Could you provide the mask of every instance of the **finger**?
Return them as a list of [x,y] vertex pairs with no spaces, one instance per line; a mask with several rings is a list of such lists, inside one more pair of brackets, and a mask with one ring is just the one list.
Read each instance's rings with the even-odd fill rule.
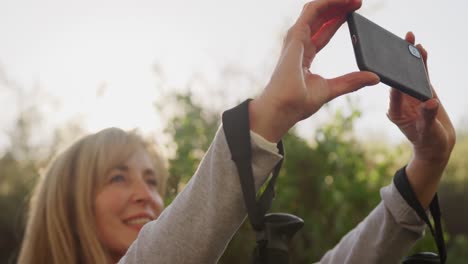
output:
[[415,34],[414,36],[413,32],[410,31],[406,33],[405,40],[413,45],[415,44]]
[[[428,73],[427,60],[428,53],[427,52],[421,44],[417,44],[416,47],[419,51],[422,56],[422,57],[426,71],[427,75]],[[409,31],[406,35],[405,37],[406,41],[407,41],[413,45],[415,45],[415,36],[413,32]],[[429,78],[429,75],[428,76]]]
[[324,47],[325,47],[336,32],[346,20],[346,17],[342,17],[340,18],[336,18],[332,20],[331,20],[323,26],[322,27],[312,38],[312,42],[314,43],[316,48],[316,52],[318,52]]
[[[452,123],[443,105],[440,101],[435,89],[431,86],[432,88],[433,98],[425,102],[429,102],[433,99],[437,101],[437,109],[435,119],[437,118],[451,136],[451,138],[455,138],[455,131]],[[416,45],[416,46],[421,54],[426,70],[429,79],[427,60],[428,58],[428,53],[426,49],[420,44]],[[409,42],[414,45],[415,41],[415,35],[411,32],[407,32],[405,39]],[[423,108],[427,107],[431,108],[431,104],[435,103],[430,103],[427,105],[423,104]],[[426,118],[430,118],[430,114],[424,114],[429,116]],[[430,108],[424,111],[430,111]]]
[[428,54],[424,47],[423,48],[422,44],[418,44],[417,46],[416,44],[416,47],[419,51],[422,56],[422,57],[424,64],[424,65],[426,69],[426,73],[428,74],[428,69],[427,62]]
[[290,41],[284,48],[278,62],[277,67],[274,71],[279,71],[287,73],[287,75],[293,75],[302,72],[303,65],[305,60],[306,60],[304,52],[304,45],[299,41]]
[[422,115],[426,126],[430,126],[435,120],[438,113],[439,107],[440,105],[438,100],[434,98],[428,100],[422,104]]
[[298,22],[309,25],[312,35],[316,33],[316,31],[320,29],[324,23],[336,16],[346,14],[354,10],[358,9],[361,5],[361,0],[317,0],[308,3],[305,5],[303,11],[298,19]]
[[438,105],[437,119],[439,119],[442,124],[453,134],[454,133],[454,128],[450,119],[443,105],[439,99],[439,98],[434,88],[432,88],[433,96],[434,97],[430,100],[435,99],[436,99],[438,103],[439,107]]
[[[454,131],[454,129],[450,119],[443,105],[440,101],[438,96],[434,88],[432,87],[433,98],[438,100],[439,108],[437,116],[437,117],[441,122],[444,126],[448,126],[448,128]],[[416,45],[422,56],[423,61],[426,68],[426,73],[428,74],[428,78],[429,78],[427,62],[428,57],[428,53],[426,49],[421,44]]]
[[[294,26],[289,30],[285,40],[285,42],[289,42],[295,38],[300,40],[305,44],[304,59],[302,65],[308,69],[316,54],[329,40],[331,36],[327,39],[320,39],[319,48],[316,47],[316,43],[312,43],[312,36],[325,25],[337,17],[343,17],[352,10],[359,8],[361,4],[361,0],[316,0],[318,1],[313,1],[306,4],[300,16]],[[337,30],[330,32],[333,34]]]
[[387,113],[388,118],[392,121],[394,117],[398,117],[402,114],[403,94],[402,92],[394,88],[391,88],[390,93],[390,98],[389,109]]
[[362,88],[366,86],[370,86],[379,83],[380,79],[377,75],[371,72],[363,71],[355,72],[347,74],[342,76],[327,80],[330,91],[329,97],[327,101],[329,101],[341,95],[349,93],[357,90]]
[[[419,44],[415,46],[418,49],[422,56],[424,63],[424,64],[426,67],[427,70],[427,55],[428,55],[426,50],[425,50],[421,44]],[[415,45],[415,36],[413,32],[409,31],[409,33],[408,31],[404,39],[413,45]]]
[[[432,98],[421,105],[420,111],[422,118],[422,125],[420,133],[424,137],[428,139],[433,143],[435,143],[440,140],[444,141],[441,136],[447,133],[451,133],[447,126],[440,121],[437,117],[440,110],[440,102],[436,99]],[[443,143],[444,145],[447,143]]]
[[291,47],[293,46],[297,48],[299,43],[303,50],[300,55],[304,57],[299,58],[301,63],[299,65],[309,68],[312,61],[316,55],[316,51],[315,47],[312,43],[310,36],[310,31],[307,25],[306,26],[296,23],[289,29],[283,41],[283,45],[281,53],[281,58],[287,53],[291,53]]

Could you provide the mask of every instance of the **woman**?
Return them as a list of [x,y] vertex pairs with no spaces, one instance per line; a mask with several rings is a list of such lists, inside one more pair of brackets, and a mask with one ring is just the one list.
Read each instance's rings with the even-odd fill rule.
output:
[[24,242],[19,260],[20,263],[95,263],[116,262],[123,256],[145,223],[157,218],[163,209],[162,196],[166,172],[158,155],[146,146],[138,135],[115,128],[109,128],[93,135],[86,136],[74,144],[56,158],[40,180],[34,194]]
[[[150,195],[151,181],[143,183],[144,177],[143,168],[150,168],[140,164],[138,185],[130,184],[132,196],[115,186],[122,184],[120,172],[130,171],[133,158],[138,148],[128,149],[120,146],[118,141],[91,136],[90,143],[99,146],[86,157],[65,158],[80,150],[80,144],[73,146],[54,163],[39,189],[27,231],[20,261],[26,263],[37,260],[59,263],[100,263],[116,261],[125,253],[120,262],[125,263],[215,263],[221,256],[230,239],[245,219],[246,213],[236,168],[232,161],[223,130],[219,129],[210,147],[194,175],[185,188],[157,219],[146,224],[140,231],[137,238],[125,252],[127,242],[115,243],[121,226],[143,223],[156,217],[159,209],[157,195]],[[280,159],[276,144],[292,126],[301,120],[310,117],[326,103],[342,95],[379,82],[378,76],[369,72],[355,72],[331,79],[326,79],[309,71],[315,55],[325,46],[345,20],[348,13],[359,8],[362,3],[358,0],[318,0],[306,4],[302,13],[285,38],[279,61],[270,81],[261,95],[249,104],[252,153],[252,164],[256,189],[260,186]],[[434,195],[455,142],[454,129],[444,109],[436,97],[423,103],[392,89],[390,107],[388,115],[391,121],[397,125],[413,145],[413,156],[406,168],[409,182],[421,204],[426,208]],[[382,202],[354,229],[344,237],[336,247],[325,254],[321,263],[397,263],[418,239],[422,236],[425,225],[392,185],[381,190]],[[139,210],[145,207],[145,213],[132,216],[134,212],[118,214],[120,206],[112,207],[112,199],[127,201],[126,197],[134,197],[132,201]],[[85,167],[83,178],[67,177],[59,172],[65,168],[73,172]],[[55,246],[44,244],[36,245],[41,236]],[[47,230],[59,229],[55,236],[48,238]],[[54,214],[57,206],[57,221],[51,221],[46,216]],[[73,192],[84,196],[83,201],[74,200]],[[426,62],[427,54],[423,47],[417,46]],[[407,37],[408,42],[414,43],[414,36],[411,32]],[[119,195],[108,195],[107,190],[111,193],[121,191]],[[117,168],[118,174],[109,173],[113,168]],[[120,221],[113,221],[115,214]],[[109,229],[114,222],[116,229]],[[110,144],[96,144],[104,141]],[[144,157],[136,155],[135,160]]]

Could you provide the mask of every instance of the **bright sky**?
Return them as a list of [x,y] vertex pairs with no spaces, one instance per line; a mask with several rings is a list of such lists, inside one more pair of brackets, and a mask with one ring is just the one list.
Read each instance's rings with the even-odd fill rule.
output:
[[[0,0],[0,66],[6,71],[8,78],[26,89],[33,89],[38,85],[59,101],[59,111],[50,111],[46,117],[52,125],[77,116],[83,118],[87,130],[95,131],[112,125],[127,129],[137,127],[144,131],[158,131],[163,127],[161,118],[154,113],[153,102],[174,87],[184,87],[195,73],[202,75],[210,85],[196,89],[200,96],[209,100],[215,86],[218,91],[238,100],[259,92],[248,91],[242,87],[219,82],[224,66],[235,65],[265,84],[275,63],[282,35],[297,17],[306,1],[266,0],[186,0],[136,0],[132,1],[98,0],[65,1],[61,0]],[[360,13],[401,37],[411,29],[429,52],[429,68],[432,81],[456,127],[467,121],[466,104],[468,92],[462,79],[466,74],[468,36],[468,0],[437,1],[417,0],[396,0],[388,1],[370,0],[364,2]],[[382,138],[382,134],[394,143],[402,138],[399,132],[385,117],[388,103],[388,87],[380,85],[349,95],[365,113],[357,124],[357,131],[365,137]],[[357,69],[347,27],[345,24],[331,42],[319,55],[313,65],[313,69],[329,78]],[[4,111],[0,117],[0,132],[10,127],[17,109],[12,92],[0,83],[0,102]],[[321,111],[315,116],[304,122],[300,128],[301,133],[307,137],[314,129],[327,119],[327,111]],[[162,71],[163,81],[153,72],[156,63]],[[332,103],[332,108],[344,106],[345,99]]]

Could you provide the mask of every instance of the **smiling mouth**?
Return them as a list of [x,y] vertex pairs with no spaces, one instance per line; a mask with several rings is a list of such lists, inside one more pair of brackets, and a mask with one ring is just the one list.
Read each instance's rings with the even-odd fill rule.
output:
[[128,220],[127,220],[123,222],[127,225],[134,226],[142,226],[147,223],[151,221],[152,219],[148,217],[138,217],[140,218],[135,218]]

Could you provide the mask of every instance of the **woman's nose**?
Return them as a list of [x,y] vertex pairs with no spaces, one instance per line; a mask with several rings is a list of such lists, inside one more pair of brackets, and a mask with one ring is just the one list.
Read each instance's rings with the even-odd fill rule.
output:
[[161,213],[164,207],[163,199],[159,194],[156,188],[147,184],[145,180],[139,180],[133,184],[133,201],[136,203],[140,203],[144,205],[148,205],[154,211],[156,218]]
[[147,202],[152,201],[155,190],[152,190],[150,186],[143,180],[139,180],[133,183],[133,200],[137,202]]

